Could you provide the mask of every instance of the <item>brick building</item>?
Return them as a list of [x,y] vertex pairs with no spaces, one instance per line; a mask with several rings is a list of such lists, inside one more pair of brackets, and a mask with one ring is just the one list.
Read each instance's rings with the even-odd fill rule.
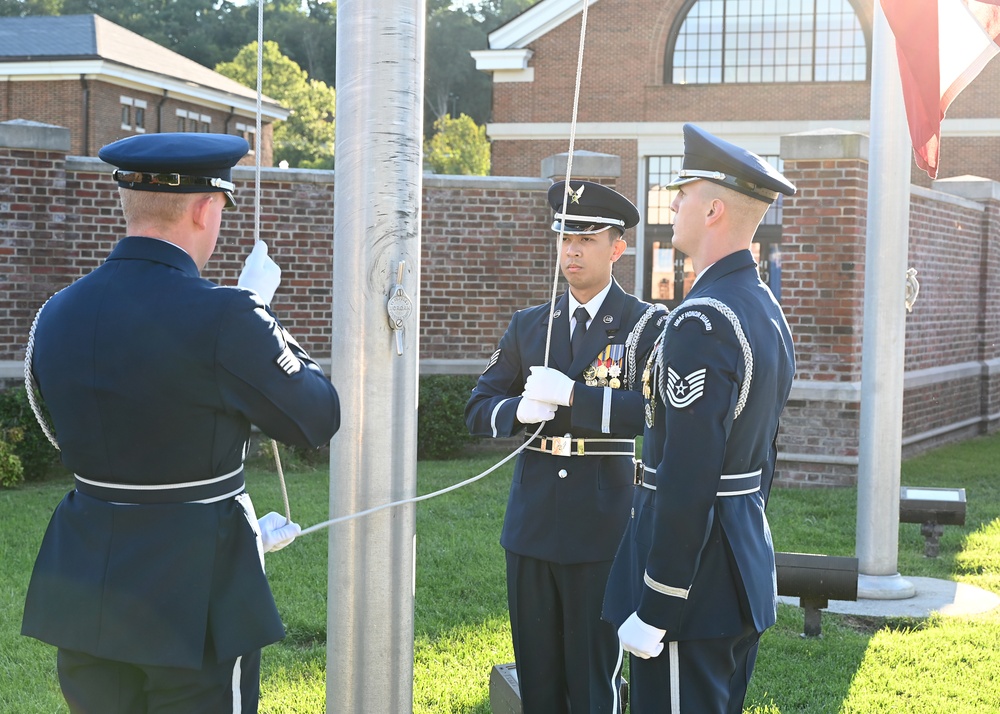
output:
[[[104,144],[136,134],[181,131],[239,134],[246,138],[255,152],[259,145],[261,166],[272,166],[272,122],[288,118],[289,112],[265,96],[262,100],[260,142],[256,136],[256,95],[255,91],[96,15],[0,17],[0,122],[21,119],[69,128],[72,154],[93,157]],[[242,163],[255,163],[252,152]]]
[[[679,167],[683,151],[681,125],[691,121],[780,165],[780,137],[822,128],[868,134],[874,0],[590,0],[588,11],[575,148],[621,156],[622,172],[616,187],[638,203],[644,220],[635,230],[635,294],[676,305],[691,277],[682,256],[672,254],[669,205],[672,196],[659,188]],[[535,176],[541,159],[568,149],[582,20],[580,0],[542,0],[489,35],[489,49],[472,53],[478,68],[493,75],[493,112],[486,131],[492,141],[492,171],[499,175]],[[1000,61],[993,61],[952,105],[943,126],[940,178],[971,175],[1000,181]],[[767,276],[781,241],[781,206],[772,211],[758,235],[761,271]],[[913,165],[912,183],[929,188],[929,177]]]
[[[864,134],[821,131],[782,137],[778,150],[787,175],[800,189],[786,203],[781,217],[783,302],[795,343],[798,371],[779,435],[778,482],[788,485],[844,485],[856,479],[859,447],[869,144]],[[1000,416],[1000,181],[962,176],[912,188],[908,263],[917,269],[921,288],[912,313],[906,313],[903,437],[904,454],[998,429]],[[424,176],[421,207],[419,318],[420,373],[479,374],[487,362],[515,310],[549,300],[556,263],[546,178]],[[24,350],[33,315],[52,293],[99,265],[124,232],[115,186],[108,166],[95,158],[69,155],[71,133],[65,128],[0,122],[0,305],[0,380],[18,380],[23,373]],[[351,336],[336,332],[341,305],[332,304],[334,172],[266,168],[261,172],[260,229],[284,274],[272,306],[306,348],[330,371],[334,383],[355,377],[338,373],[330,357],[346,349]],[[241,210],[226,214],[216,253],[204,273],[212,280],[233,285],[254,238],[253,167],[236,167],[234,173]],[[581,169],[614,183],[613,157],[577,156]],[[543,174],[556,175],[563,167],[558,156],[544,160]],[[380,324],[387,341],[393,340],[387,319]]]

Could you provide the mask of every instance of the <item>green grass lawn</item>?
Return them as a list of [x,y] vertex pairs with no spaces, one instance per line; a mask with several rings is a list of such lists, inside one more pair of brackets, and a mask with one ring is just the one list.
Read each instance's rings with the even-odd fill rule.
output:
[[[1000,712],[1000,614],[915,620],[852,617],[823,613],[823,638],[801,638],[803,620],[800,608],[781,605],[777,625],[764,635],[745,711],[754,714],[876,714],[880,712],[962,714]],[[503,554],[498,542],[511,468],[508,464],[481,481],[417,506],[417,584],[415,608],[414,713],[489,713],[488,683],[491,666],[512,661],[504,591]],[[899,571],[905,575],[955,579],[1000,593],[1000,441],[998,435],[940,449],[903,464],[903,485],[965,486],[968,499],[967,526],[945,528],[938,559],[924,559],[919,524],[900,524]],[[52,482],[0,493],[0,712],[20,714],[67,713],[55,681],[55,649],[18,635],[23,598],[32,562],[51,511],[67,488],[66,482]],[[268,573],[289,637],[264,651],[261,714],[317,714],[325,711],[327,539],[321,530],[268,557]],[[854,555],[856,489],[778,490],[773,492],[768,511],[777,550]],[[304,527],[327,519],[328,473],[323,470],[286,473],[293,516]],[[488,455],[469,459],[419,462],[418,491],[422,494],[456,483],[491,467],[498,456]],[[248,473],[248,483],[259,513],[283,508],[276,477],[265,468]]]

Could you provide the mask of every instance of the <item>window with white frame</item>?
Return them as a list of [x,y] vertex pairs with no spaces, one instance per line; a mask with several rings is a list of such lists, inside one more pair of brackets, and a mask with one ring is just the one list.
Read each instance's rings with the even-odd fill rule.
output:
[[246,139],[250,147],[249,154],[254,154],[256,150],[256,130],[255,126],[237,122],[235,125],[236,133]]
[[125,130],[134,131],[138,133],[144,133],[145,112],[147,105],[146,101],[124,96],[120,96],[121,118],[121,129]]
[[211,132],[211,117],[195,111],[191,111],[183,109],[176,109],[175,112],[177,119],[177,131],[182,132]]

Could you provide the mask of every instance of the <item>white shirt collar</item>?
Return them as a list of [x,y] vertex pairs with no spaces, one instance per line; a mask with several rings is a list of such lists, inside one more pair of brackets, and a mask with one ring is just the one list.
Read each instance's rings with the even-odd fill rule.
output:
[[[605,288],[587,303],[581,305],[587,310],[589,317],[588,322],[594,318],[599,311],[611,288],[613,281],[610,281]],[[581,304],[569,290],[569,317],[572,318],[576,310]]]

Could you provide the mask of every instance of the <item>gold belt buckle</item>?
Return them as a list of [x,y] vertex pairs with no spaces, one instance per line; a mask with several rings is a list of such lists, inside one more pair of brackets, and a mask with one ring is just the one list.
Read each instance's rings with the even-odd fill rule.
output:
[[551,437],[552,445],[550,451],[551,455],[562,456],[571,456],[571,445],[572,439],[571,434],[567,434],[562,437]]

